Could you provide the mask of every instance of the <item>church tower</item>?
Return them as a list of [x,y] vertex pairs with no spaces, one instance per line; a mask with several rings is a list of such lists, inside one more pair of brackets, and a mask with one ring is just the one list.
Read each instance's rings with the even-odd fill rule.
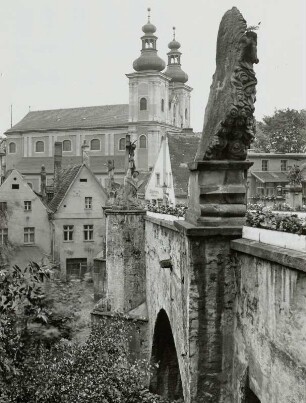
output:
[[188,80],[188,75],[181,69],[181,57],[182,53],[179,51],[181,44],[175,39],[175,27],[173,27],[173,40],[168,45],[170,51],[167,53],[168,57],[168,63],[165,75],[171,78],[169,89],[169,102],[168,107],[169,111],[167,123],[174,126],[186,129],[186,128],[190,128],[190,95],[192,88],[185,84]]
[[167,70],[163,72],[166,66],[165,62],[157,54],[157,44],[156,27],[151,23],[150,12],[148,7],[148,22],[141,28],[144,34],[141,38],[142,47],[141,54],[133,63],[134,72],[126,75],[129,80],[129,124],[128,133],[132,142],[136,142],[135,159],[137,169],[146,171],[155,165],[162,138],[169,132],[180,133],[182,129],[190,128],[190,93],[193,89],[186,85],[188,77],[181,68],[180,60],[181,56],[180,45],[175,39],[175,28],[173,40],[169,44],[168,63]]
[[148,22],[141,28],[144,34],[141,38],[142,45],[141,54],[133,63],[134,73],[127,74],[129,81],[129,133],[131,137],[131,141],[137,141],[136,156],[136,165],[139,169],[146,170],[154,166],[161,142],[162,137],[165,133],[167,129],[166,127],[169,121],[169,112],[168,108],[169,100],[169,86],[171,78],[162,73],[166,66],[165,62],[157,55],[157,44],[156,27],[150,22],[150,9],[148,9]]

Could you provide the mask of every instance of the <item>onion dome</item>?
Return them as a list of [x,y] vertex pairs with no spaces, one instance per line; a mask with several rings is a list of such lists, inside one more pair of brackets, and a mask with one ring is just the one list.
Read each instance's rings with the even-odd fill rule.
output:
[[148,8],[148,22],[142,28],[143,33],[144,31],[144,36],[141,37],[142,43],[142,48],[140,57],[133,62],[133,66],[134,70],[139,71],[152,70],[157,71],[161,71],[165,68],[166,64],[157,54],[156,44],[157,38],[154,34],[156,32],[156,28],[150,21],[150,8]]
[[168,45],[168,46],[170,50],[167,54],[168,56],[168,63],[167,68],[165,72],[166,75],[171,78],[171,82],[187,83],[188,79],[188,75],[181,69],[181,65],[180,60],[182,54],[179,50],[181,46],[179,42],[175,39],[175,27],[173,27],[173,39]]

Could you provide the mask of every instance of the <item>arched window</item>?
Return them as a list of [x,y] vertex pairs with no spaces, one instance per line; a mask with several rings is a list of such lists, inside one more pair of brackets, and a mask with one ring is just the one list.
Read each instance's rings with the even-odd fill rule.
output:
[[71,151],[71,141],[69,140],[64,140],[63,143],[63,151]]
[[141,135],[139,138],[139,148],[143,149],[147,148],[147,137],[145,135]]
[[98,139],[92,139],[90,143],[90,150],[100,150],[100,140]]
[[9,144],[9,153],[16,153],[16,143],[12,142],[10,143]]
[[126,147],[126,139],[124,138],[120,138],[119,143],[119,150],[121,151],[125,151]]
[[35,145],[35,151],[38,152],[42,152],[40,153],[44,152],[44,142],[42,141],[37,141]]
[[161,102],[161,111],[164,112],[164,99],[162,99]]
[[140,110],[147,110],[147,99],[145,98],[141,98],[140,101]]

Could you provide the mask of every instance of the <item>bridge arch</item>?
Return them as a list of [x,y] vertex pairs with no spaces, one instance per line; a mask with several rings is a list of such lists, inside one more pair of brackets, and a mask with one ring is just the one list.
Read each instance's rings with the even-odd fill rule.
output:
[[150,382],[150,391],[173,400],[183,398],[182,384],[178,361],[176,349],[170,322],[167,314],[165,310],[161,309],[157,316],[153,338],[151,361],[153,368],[153,373]]

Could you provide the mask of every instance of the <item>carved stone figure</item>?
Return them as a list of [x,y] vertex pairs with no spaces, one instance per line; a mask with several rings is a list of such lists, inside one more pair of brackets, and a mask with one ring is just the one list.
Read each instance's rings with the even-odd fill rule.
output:
[[234,7],[223,16],[219,29],[217,43],[216,68],[205,113],[203,132],[196,159],[201,160],[246,160],[247,150],[255,135],[254,104],[256,100],[256,87],[257,81],[253,68],[253,63],[258,63],[257,52],[257,34],[247,29],[246,22],[237,8]]

